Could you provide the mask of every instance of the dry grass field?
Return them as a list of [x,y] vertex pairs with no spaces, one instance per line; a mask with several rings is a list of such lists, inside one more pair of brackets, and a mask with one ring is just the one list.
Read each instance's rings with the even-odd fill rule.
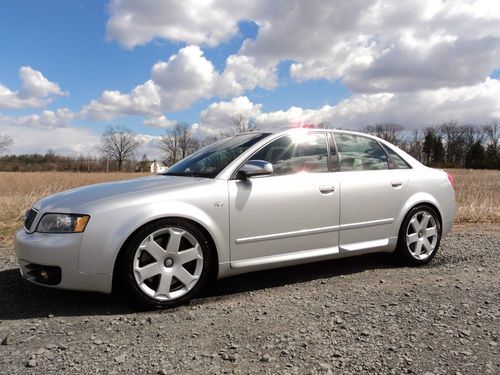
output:
[[127,179],[140,177],[149,174],[115,173],[80,173],[46,172],[23,173],[13,172],[0,172],[0,245],[10,242],[17,228],[21,228],[24,213],[26,209],[30,208],[36,201],[45,196],[58,192],[81,186],[110,181]]
[[[9,244],[15,231],[22,225],[23,214],[25,210],[33,205],[40,198],[47,195],[72,188],[101,182],[140,177],[140,174],[120,173],[70,173],[48,172],[30,173],[0,172],[0,244]],[[448,171],[455,177],[458,207],[457,223],[500,223],[500,171],[470,170],[455,169]]]
[[456,222],[461,223],[500,223],[500,170],[478,170],[452,169],[447,171],[453,176],[456,186],[456,196],[458,207]]

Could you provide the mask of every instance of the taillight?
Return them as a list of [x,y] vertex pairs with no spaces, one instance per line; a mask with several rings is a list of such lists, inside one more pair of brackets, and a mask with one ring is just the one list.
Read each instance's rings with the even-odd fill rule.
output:
[[449,173],[447,173],[447,175],[448,179],[451,184],[453,188],[454,189],[455,189],[455,185],[452,175]]

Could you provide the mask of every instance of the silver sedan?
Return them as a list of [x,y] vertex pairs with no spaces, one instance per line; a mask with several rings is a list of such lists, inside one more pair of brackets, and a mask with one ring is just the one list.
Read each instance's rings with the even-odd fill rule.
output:
[[15,248],[23,277],[34,283],[53,287],[110,293],[113,288],[126,291],[140,305],[159,308],[178,305],[195,296],[210,280],[246,272],[377,252],[392,252],[407,264],[416,266],[428,263],[436,254],[442,237],[450,231],[454,220],[456,204],[452,177],[443,171],[428,168],[390,143],[369,135],[345,131],[310,129],[294,129],[275,133],[258,132],[239,135],[216,142],[179,162],[162,175],[89,186],[62,192],[42,199],[27,212],[23,229],[16,233]]

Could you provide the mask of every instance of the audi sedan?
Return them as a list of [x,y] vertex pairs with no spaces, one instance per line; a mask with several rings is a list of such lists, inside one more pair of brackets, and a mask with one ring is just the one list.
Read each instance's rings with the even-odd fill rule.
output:
[[373,136],[347,131],[311,129],[293,129],[274,133],[256,132],[230,137],[208,146],[177,163],[162,175],[88,186],[59,193],[40,200],[27,212],[23,229],[16,233],[15,247],[22,276],[33,283],[52,287],[109,293],[114,289],[125,290],[138,304],[152,308],[160,308],[178,305],[197,295],[210,280],[247,272],[377,252],[393,253],[407,264],[417,266],[427,264],[437,253],[441,239],[452,228],[456,207],[453,180],[445,171],[428,168],[392,144]]

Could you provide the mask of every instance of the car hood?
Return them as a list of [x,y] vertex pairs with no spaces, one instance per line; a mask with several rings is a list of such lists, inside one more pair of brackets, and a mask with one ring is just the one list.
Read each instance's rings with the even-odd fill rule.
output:
[[166,191],[175,189],[182,186],[197,184],[201,183],[207,180],[206,178],[188,177],[158,175],[146,177],[98,184],[86,186],[65,191],[43,198],[34,205],[35,209],[46,212],[52,210],[56,212],[75,213],[79,209],[96,203],[96,202],[119,197],[122,199],[128,195],[145,195],[162,190]]

